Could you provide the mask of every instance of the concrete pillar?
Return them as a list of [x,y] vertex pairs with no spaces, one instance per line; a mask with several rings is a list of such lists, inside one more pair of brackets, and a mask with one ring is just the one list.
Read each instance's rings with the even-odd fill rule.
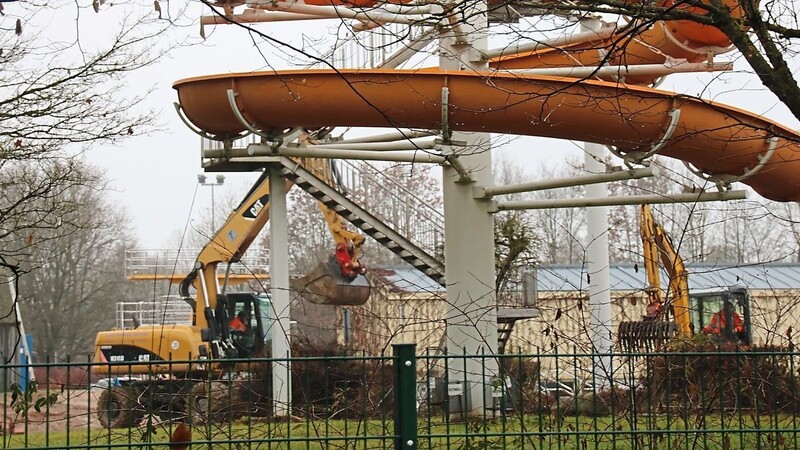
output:
[[[286,199],[287,190],[285,181],[281,175],[278,167],[269,167],[270,214],[269,218],[270,230],[270,262],[271,300],[273,309],[272,340],[272,357],[277,358],[286,358],[291,356],[290,349],[290,305],[287,204]],[[275,361],[273,365],[272,378],[273,412],[275,416],[289,416],[291,409],[291,382],[290,363],[286,361]]]
[[[442,151],[458,157],[458,165],[467,173],[461,173],[452,166],[445,165],[443,176],[445,231],[445,261],[447,305],[447,352],[452,355],[472,355],[467,359],[451,359],[449,366],[449,376],[451,399],[451,411],[475,415],[483,415],[484,401],[491,402],[491,397],[486,398],[486,388],[497,373],[497,364],[493,356],[496,352],[497,344],[493,220],[485,202],[473,198],[473,187],[492,185],[491,144],[489,133],[464,133],[454,132]],[[455,18],[465,22],[440,36],[440,68],[448,70],[484,70],[488,66],[482,54],[487,48],[487,19],[485,2],[477,2]],[[457,104],[459,96],[468,96],[469,92],[448,92],[449,103]]]

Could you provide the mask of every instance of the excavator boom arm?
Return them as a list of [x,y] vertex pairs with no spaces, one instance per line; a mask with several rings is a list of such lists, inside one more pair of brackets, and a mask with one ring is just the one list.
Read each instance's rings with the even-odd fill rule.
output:
[[[244,199],[231,213],[223,225],[203,248],[198,256],[194,269],[181,284],[181,294],[186,298],[190,298],[188,287],[192,284],[196,289],[196,301],[189,301],[195,304],[195,325],[204,328],[212,326],[214,311],[217,305],[219,288],[217,274],[217,268],[220,263],[231,263],[238,262],[263,228],[269,219],[269,172],[264,170],[246,195]],[[364,241],[364,237],[357,233],[350,231],[344,226],[343,219],[332,209],[320,202],[319,206],[336,243],[335,259],[342,274],[335,274],[348,282],[365,272],[360,262],[360,248]],[[333,167],[330,161],[311,158],[297,160],[303,166],[328,183],[336,183]],[[368,295],[368,291],[362,290],[356,301],[362,303]],[[347,297],[343,292],[340,281],[335,287],[339,296]],[[286,180],[287,190],[292,186],[292,181]],[[325,289],[321,289],[317,291],[323,298]],[[335,268],[328,268],[329,273]]]

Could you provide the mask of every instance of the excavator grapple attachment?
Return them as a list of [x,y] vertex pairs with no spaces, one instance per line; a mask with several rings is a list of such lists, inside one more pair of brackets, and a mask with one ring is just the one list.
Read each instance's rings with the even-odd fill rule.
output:
[[618,341],[623,352],[635,353],[655,351],[663,344],[674,338],[678,332],[678,328],[677,323],[673,321],[657,320],[646,320],[642,321],[637,321],[621,322],[618,329]]
[[350,279],[344,277],[341,273],[341,269],[336,260],[333,256],[327,263],[322,263],[301,279],[300,292],[304,298],[316,304],[347,306],[355,306],[365,304],[371,294],[371,286],[365,275],[358,275]]

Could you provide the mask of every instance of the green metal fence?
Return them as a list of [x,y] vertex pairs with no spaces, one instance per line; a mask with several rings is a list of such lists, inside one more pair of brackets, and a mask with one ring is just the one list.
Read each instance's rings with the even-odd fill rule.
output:
[[[704,449],[800,449],[800,394],[796,351],[780,349],[753,351],[727,347],[674,348],[669,352],[603,355],[587,353],[517,355],[455,355],[417,351],[413,345],[397,345],[389,356],[329,356],[241,361],[209,379],[202,376],[211,366],[194,360],[187,376],[170,375],[170,363],[154,361],[135,365],[92,365],[86,362],[64,361],[35,364],[36,380],[23,389],[18,384],[6,382],[3,396],[2,441],[4,448],[134,448],[253,449]],[[271,386],[275,369],[292,379],[290,415],[274,416]],[[11,380],[27,368],[6,364],[2,380]],[[141,375],[140,367],[149,367],[152,373]]]

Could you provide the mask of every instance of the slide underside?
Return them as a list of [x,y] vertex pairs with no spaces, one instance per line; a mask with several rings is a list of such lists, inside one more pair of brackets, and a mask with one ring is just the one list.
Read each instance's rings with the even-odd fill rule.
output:
[[[673,110],[681,110],[674,131],[659,151],[661,155],[686,161],[707,174],[739,176],[759,164],[764,155],[771,155],[760,170],[742,181],[766,198],[778,201],[800,201],[800,136],[796,131],[736,108],[660,90],[608,82],[528,75],[434,71],[374,70],[297,70],[289,71],[215,75],[179,80],[174,85],[185,115],[198,128],[218,137],[232,137],[245,129],[233,112],[228,100],[227,90],[235,91],[237,105],[247,122],[266,132],[278,132],[295,127],[316,128],[330,126],[413,128],[539,136],[591,142],[613,146],[622,151],[647,151],[664,137],[671,123]],[[447,123],[443,124],[442,88],[448,88],[446,111]]]

